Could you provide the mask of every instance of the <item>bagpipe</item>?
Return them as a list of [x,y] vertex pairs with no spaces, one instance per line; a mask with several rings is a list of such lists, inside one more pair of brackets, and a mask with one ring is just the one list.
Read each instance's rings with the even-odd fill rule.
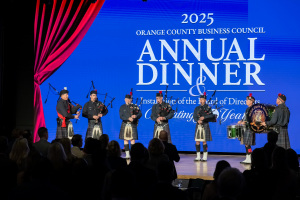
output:
[[[82,106],[79,104],[75,102],[69,98],[68,99],[68,104],[70,105],[70,109],[71,113],[74,113],[74,115],[77,111],[82,109]],[[46,105],[49,94],[49,92],[53,90],[55,92],[54,94],[59,96],[57,101],[61,100],[60,99],[60,92],[57,91],[55,87],[53,87],[49,82],[48,85],[49,83],[49,88],[48,93],[46,99],[44,103],[45,103]],[[65,90],[67,90],[66,86],[64,89]],[[77,119],[76,122],[77,124]]]
[[[113,107],[112,103],[115,99],[115,97],[111,97],[107,95],[109,94],[107,93],[103,94],[97,93],[97,96],[100,95],[104,95],[104,99],[102,103],[100,100],[99,102],[97,97],[97,101],[96,108],[97,106],[97,112],[100,114],[106,113],[108,109],[109,106]],[[92,88],[94,89],[92,90],[98,91],[95,88],[93,81],[91,81],[92,84],[86,97],[87,99],[90,93]],[[105,103],[108,96],[111,99],[111,100],[106,106]]]
[[[138,115],[141,111],[141,107],[143,102],[143,98],[136,98],[136,102],[135,103],[131,103],[129,106],[131,115]],[[131,90],[130,95],[133,96],[133,90],[131,87]],[[138,120],[136,117],[133,122],[136,122],[134,121],[138,122]],[[140,102],[138,105],[138,101],[140,100]]]
[[[157,110],[158,116],[163,117],[167,116],[173,109],[172,107],[177,104],[178,100],[180,99],[178,97],[172,105],[169,104],[173,101],[172,100],[173,96],[172,95],[168,101],[170,102],[168,104],[167,99],[168,86],[166,86],[166,89],[164,98],[161,104],[160,103],[157,109],[159,110]],[[178,104],[177,106],[176,109],[176,113],[178,109]],[[159,93],[162,93],[160,90]]]
[[[142,98],[136,98],[136,102],[135,103],[131,103],[130,106],[131,114],[133,115],[137,115],[140,111],[142,106],[143,100],[143,98]],[[133,96],[133,88],[131,88],[131,90],[130,95]],[[138,103],[139,99],[140,99],[140,102],[138,106]]]
[[[218,101],[216,99],[214,103],[211,107],[208,106],[204,109],[200,109],[198,113],[198,116],[207,116],[212,114],[215,116],[212,118],[204,120],[207,122],[217,122],[217,118],[218,116],[212,112],[213,108],[214,107],[215,107],[214,110],[218,110],[224,106],[222,106],[218,107],[217,105]],[[216,89],[213,94],[212,94],[210,98],[207,102],[207,105],[209,105],[209,104],[214,96],[215,96],[216,92]],[[203,95],[206,96],[206,92],[205,91]],[[219,122],[221,125],[221,120]]]

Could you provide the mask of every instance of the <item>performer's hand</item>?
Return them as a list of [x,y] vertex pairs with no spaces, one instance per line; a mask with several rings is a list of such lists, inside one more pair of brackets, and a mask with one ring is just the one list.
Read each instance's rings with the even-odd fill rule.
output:
[[80,115],[80,111],[77,111],[76,114],[79,115]]
[[138,117],[135,115],[130,116],[133,118],[134,118]]
[[201,116],[199,120],[203,121],[204,119],[203,115],[202,118]]
[[265,122],[261,122],[262,127],[263,126],[266,126],[266,123]]
[[75,119],[79,119],[79,115],[75,115],[74,117]]
[[156,121],[159,123],[161,121],[159,116]]
[[99,117],[95,115],[94,114],[93,119],[97,120]]
[[98,117],[103,117],[103,114],[98,114]]
[[134,119],[130,117],[129,120],[130,121],[132,122],[133,120]]
[[202,120],[198,120],[198,123],[201,124],[202,124]]

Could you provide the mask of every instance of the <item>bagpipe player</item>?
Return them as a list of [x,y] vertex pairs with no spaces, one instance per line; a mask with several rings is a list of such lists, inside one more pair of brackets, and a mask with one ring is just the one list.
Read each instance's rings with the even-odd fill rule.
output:
[[159,93],[156,93],[156,99],[157,103],[152,106],[152,108],[151,119],[155,122],[154,127],[153,137],[155,138],[159,138],[160,131],[165,130],[168,134],[168,143],[171,143],[171,138],[169,124],[169,120],[173,118],[175,112],[170,105],[170,104],[164,101],[163,100],[163,96],[162,91],[159,91]]
[[129,93],[131,94],[126,94],[125,97],[125,104],[121,105],[120,109],[119,110],[119,114],[122,121],[121,127],[120,130],[119,139],[124,140],[124,145],[126,157],[126,159],[130,159],[130,154],[129,141],[131,145],[135,144],[135,140],[139,139],[138,138],[138,133],[137,128],[138,124],[138,120],[142,117],[142,113],[138,105],[132,103],[132,92]]
[[[212,122],[216,120],[215,115],[214,115],[210,106],[206,104],[206,98],[207,100],[206,92],[204,92],[200,97],[200,105],[198,106],[194,109],[193,118],[196,123],[195,134],[194,139],[195,137],[196,147],[196,155],[195,161],[207,161],[208,152],[206,151],[208,150],[207,141],[212,141],[212,137],[209,125],[209,122]],[[203,144],[203,157],[201,160],[200,145],[201,141]]]
[[73,126],[71,121],[69,120],[72,119],[79,119],[80,111],[77,110],[83,107],[82,106],[78,104],[76,106],[72,105],[72,104],[69,98],[69,92],[66,87],[64,89],[60,91],[59,96],[60,94],[60,98],[58,102],[56,108],[58,116],[57,121],[57,127],[56,138],[59,139],[63,138],[67,138],[71,139],[74,134]]
[[93,137],[91,138],[98,139],[103,134],[103,130],[101,118],[107,114],[108,113],[108,109],[107,108],[102,102],[98,100],[97,94],[97,90],[95,89],[90,92],[90,101],[86,102],[83,108],[82,116],[88,119],[88,127],[86,133],[86,138]]

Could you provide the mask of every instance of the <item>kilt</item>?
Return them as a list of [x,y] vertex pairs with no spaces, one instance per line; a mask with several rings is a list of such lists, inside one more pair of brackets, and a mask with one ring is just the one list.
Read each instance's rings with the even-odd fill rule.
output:
[[103,131],[102,122],[100,121],[97,123],[95,123],[95,120],[89,120],[88,125],[88,127],[86,133],[86,138],[93,137],[93,130],[95,125],[99,125],[101,132],[100,130],[100,135],[104,134],[103,133]]
[[69,130],[69,134],[68,132],[68,128],[70,123],[71,123],[70,121],[66,121],[66,126],[68,127],[61,127],[61,123],[60,125],[57,125],[56,138],[57,139],[68,138],[72,138],[74,134],[74,132],[73,128]]
[[243,135],[243,141],[242,139],[241,144],[247,145],[248,147],[248,145],[253,146],[251,145],[256,145],[255,133],[253,132],[248,128],[247,127]]
[[287,128],[288,127],[279,127],[278,130],[279,128],[278,140],[276,144],[279,146],[284,148],[285,149],[289,149],[290,147],[290,142],[288,133]]
[[[138,140],[138,137],[137,124],[131,124],[132,132],[132,140]],[[119,139],[125,140],[124,139],[124,134],[126,126],[127,123],[123,122],[122,122],[119,135]]]
[[171,138],[170,132],[169,125],[168,123],[163,123],[161,124],[155,123],[154,127],[153,138],[159,138],[159,134],[156,134],[155,136],[156,131],[158,128],[167,132],[168,134],[168,143],[172,143]]
[[[212,141],[212,137],[209,125],[209,123],[205,123],[201,124],[203,125],[205,136],[205,141]],[[198,123],[197,122],[195,129],[195,133],[194,138],[197,139],[195,138],[199,139],[200,137],[199,132],[197,136]]]

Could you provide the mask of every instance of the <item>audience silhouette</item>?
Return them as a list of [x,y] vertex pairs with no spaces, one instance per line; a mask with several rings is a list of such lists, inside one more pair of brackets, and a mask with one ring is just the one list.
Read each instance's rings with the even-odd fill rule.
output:
[[147,148],[141,143],[133,144],[131,150],[131,160],[127,161],[121,157],[122,153],[118,141],[109,141],[108,135],[104,134],[99,139],[87,138],[82,150],[83,139],[81,135],[74,135],[71,140],[67,138],[53,140],[50,144],[48,140],[48,131],[44,126],[38,130],[40,141],[33,144],[32,139],[32,134],[30,130],[23,131],[19,129],[14,129],[10,140],[4,136],[0,136],[0,176],[1,199],[52,199],[77,200],[88,199],[111,200],[138,200],[142,199],[149,200],[192,200],[196,199],[207,200],[269,200],[289,200],[300,199],[300,176],[298,154],[292,149],[285,149],[276,145],[278,134],[272,131],[268,133],[268,141],[263,147],[254,149],[251,155],[252,157],[251,169],[241,172],[237,169],[232,167],[227,161],[221,160],[217,162],[213,176],[214,181],[205,181],[201,186],[201,196],[192,194],[197,191],[190,188],[186,190],[174,185],[174,181],[177,177],[176,168],[174,162],[179,162],[180,158],[176,146],[168,143],[168,135],[162,132],[159,139],[151,139]]

